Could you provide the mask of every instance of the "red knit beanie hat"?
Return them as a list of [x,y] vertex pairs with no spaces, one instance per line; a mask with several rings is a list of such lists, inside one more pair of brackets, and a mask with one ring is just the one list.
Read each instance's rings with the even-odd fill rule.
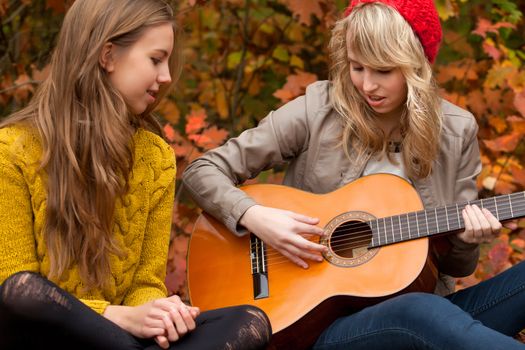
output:
[[366,3],[379,2],[390,6],[396,9],[410,25],[422,44],[426,56],[431,63],[433,63],[437,55],[442,37],[442,32],[439,18],[433,0],[351,0],[349,5],[343,14],[347,16],[352,12],[353,8],[361,3]]

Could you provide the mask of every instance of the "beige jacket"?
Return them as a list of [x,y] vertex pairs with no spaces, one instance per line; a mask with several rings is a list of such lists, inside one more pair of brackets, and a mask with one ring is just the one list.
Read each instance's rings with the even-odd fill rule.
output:
[[[340,117],[330,104],[330,82],[320,81],[308,86],[306,94],[272,112],[255,127],[230,140],[222,146],[210,151],[190,164],[183,174],[183,184],[198,205],[222,222],[235,234],[242,235],[247,233],[238,223],[244,212],[257,203],[236,186],[257,175],[262,171],[280,165],[288,164],[283,184],[314,193],[325,193],[330,192],[360,177],[369,159],[357,162],[348,158],[339,144],[342,126]],[[442,105],[444,116],[440,152],[434,165],[432,175],[422,180],[412,180],[413,184],[420,195],[425,207],[431,208],[475,199],[477,195],[475,179],[481,169],[480,157],[477,139],[477,124],[472,114],[443,100]],[[448,235],[453,248],[444,256],[438,256],[438,267],[441,273],[457,277],[469,275],[474,271],[479,257],[478,245],[464,243],[452,235]],[[436,293],[443,295],[453,291],[454,281],[447,276],[441,276],[442,283],[437,284]]]

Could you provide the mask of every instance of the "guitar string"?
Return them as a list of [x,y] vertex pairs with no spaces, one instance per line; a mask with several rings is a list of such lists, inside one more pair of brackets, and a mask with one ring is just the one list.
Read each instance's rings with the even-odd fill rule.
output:
[[[368,228],[361,231],[357,231],[353,232],[356,226],[360,226],[367,225],[372,222],[377,222],[378,231],[382,230],[381,229],[379,221],[382,220],[384,221],[383,227],[386,225],[390,227],[387,231],[392,235],[396,236],[398,231],[401,238],[403,235],[402,230],[406,231],[410,227],[412,227],[412,223],[416,222],[416,226],[422,221],[422,226],[427,226],[427,232],[430,225],[427,224],[427,218],[423,219],[418,217],[408,218],[408,222],[404,217],[402,225],[396,224],[400,229],[399,231],[390,223],[387,222],[389,218],[395,218],[408,215],[409,214],[403,214],[392,216],[366,221],[354,221],[350,223],[347,222],[338,227],[342,228],[339,230],[336,229],[338,233],[345,233],[343,234],[338,234],[338,237],[343,237],[346,235],[354,235],[364,233],[368,233],[372,231]],[[508,211],[503,209],[498,212],[503,216],[510,214],[512,215],[514,212],[518,212],[525,209],[525,204],[523,205],[518,204],[512,208],[509,208]],[[437,229],[443,225],[448,227],[450,225],[450,221],[447,222],[447,217],[437,218],[439,224],[435,225],[434,224],[436,217],[430,219],[432,226]],[[452,231],[464,228],[464,224],[462,216],[460,216],[460,220],[457,223],[461,225],[460,227],[449,230]],[[413,239],[426,237],[433,234],[429,233],[423,236],[418,235],[417,237],[413,237],[409,234],[407,239]],[[388,235],[384,229],[385,233],[382,237],[385,237],[385,241],[389,241],[389,233]],[[256,243],[252,243],[252,249]],[[398,218],[394,220],[398,222]],[[442,222],[443,218],[446,222]],[[350,231],[352,233],[345,234]],[[417,219],[415,221],[410,219]],[[381,233],[379,231],[379,235],[381,236]],[[406,223],[406,228],[404,224],[404,223]],[[454,220],[455,223],[457,220]]]
[[[364,243],[371,243],[373,234],[372,230],[368,229],[352,232],[352,229],[341,229],[336,232],[340,233],[344,232],[344,234],[338,234],[331,242],[330,247],[334,250],[341,250],[348,249],[354,245]],[[401,225],[399,231],[395,229],[389,230],[393,234],[383,234],[379,233],[379,235],[384,237],[385,240],[378,240],[380,244],[382,242],[386,245],[430,236],[433,234],[429,234],[421,236],[403,236],[402,231],[406,231],[407,226]],[[283,255],[273,248],[274,253],[267,253],[266,259],[270,260],[274,255],[281,256]],[[364,222],[355,222],[357,223],[348,225],[345,227],[356,226],[362,226],[371,221]],[[517,204],[516,208],[518,211],[525,208],[525,204],[521,209]],[[464,226],[450,230],[452,231],[462,229]],[[398,241],[394,239],[399,235],[402,239]],[[392,241],[391,238],[392,235],[395,237]],[[356,246],[357,248],[366,246]],[[393,225],[389,224],[387,225],[391,226]],[[311,240],[309,241],[316,242]],[[350,232],[352,233],[345,233]]]

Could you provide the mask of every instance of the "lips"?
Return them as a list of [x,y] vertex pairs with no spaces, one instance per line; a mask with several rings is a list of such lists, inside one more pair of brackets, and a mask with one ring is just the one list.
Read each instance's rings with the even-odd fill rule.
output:
[[148,90],[147,89],[147,94],[151,97],[152,101],[150,102],[154,102],[155,101],[157,97],[158,91]]
[[382,104],[385,99],[385,97],[378,96],[374,95],[365,95],[365,98],[368,104],[372,107],[378,107]]

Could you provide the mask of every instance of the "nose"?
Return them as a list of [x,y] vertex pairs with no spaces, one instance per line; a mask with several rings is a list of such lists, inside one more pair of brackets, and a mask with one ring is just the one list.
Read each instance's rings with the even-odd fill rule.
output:
[[373,72],[371,72],[367,70],[366,69],[363,75],[363,91],[367,92],[368,93],[372,92],[377,89],[378,85],[374,75]]
[[161,68],[157,77],[157,80],[159,84],[169,84],[172,80],[169,66],[166,61],[165,65],[164,63]]

